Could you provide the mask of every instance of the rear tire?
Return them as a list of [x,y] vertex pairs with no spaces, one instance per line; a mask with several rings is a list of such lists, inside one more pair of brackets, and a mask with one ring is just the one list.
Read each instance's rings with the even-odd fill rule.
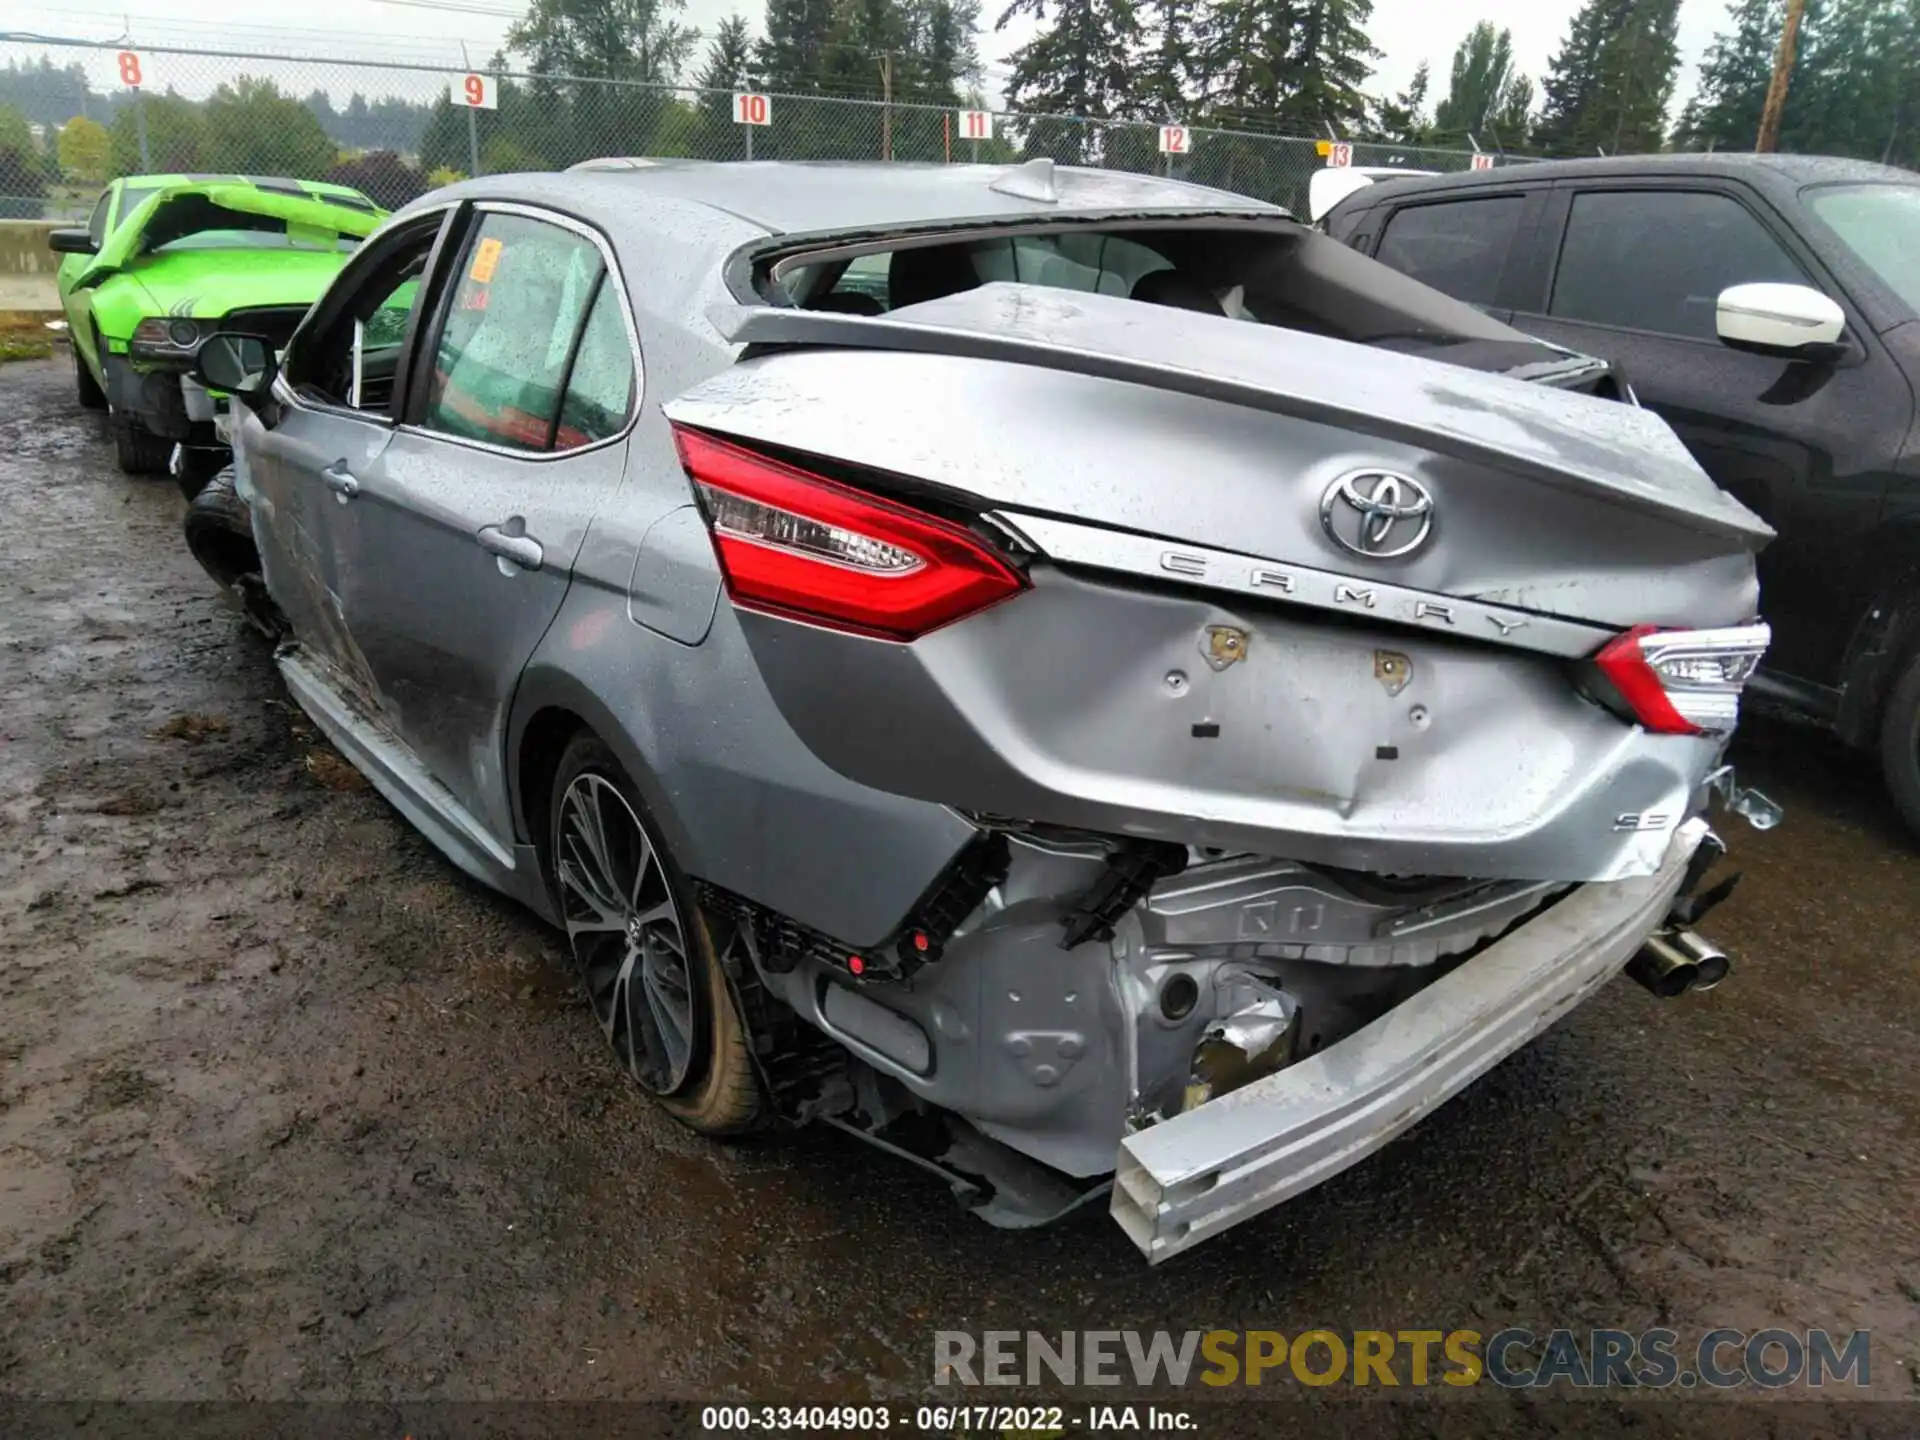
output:
[[747,1033],[698,906],[639,792],[609,747],[589,733],[571,740],[559,762],[550,796],[546,875],[596,1018],[623,1066],[649,1097],[688,1128],[709,1136],[741,1135],[763,1125],[768,1108],[750,1055]]
[[1908,657],[1906,668],[1893,687],[1882,722],[1880,751],[1882,766],[1889,792],[1907,825],[1916,836],[1920,836],[1920,649]]
[[223,592],[229,591],[243,576],[260,572],[261,564],[251,527],[249,506],[236,492],[234,468],[230,464],[213,476],[190,502],[182,527],[189,550]]
[[147,475],[165,472],[168,468],[173,442],[152,433],[136,415],[117,409],[110,411],[117,465],[122,472],[131,475]]
[[70,344],[71,358],[73,363],[76,395],[77,402],[82,408],[97,411],[107,408],[106,395],[94,377],[77,345]]

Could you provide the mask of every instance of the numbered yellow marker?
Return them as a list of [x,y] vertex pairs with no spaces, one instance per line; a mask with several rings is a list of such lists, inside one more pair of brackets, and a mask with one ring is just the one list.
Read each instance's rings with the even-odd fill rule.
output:
[[503,249],[503,243],[499,238],[487,237],[479,242],[469,274],[471,281],[477,284],[489,284],[493,278]]

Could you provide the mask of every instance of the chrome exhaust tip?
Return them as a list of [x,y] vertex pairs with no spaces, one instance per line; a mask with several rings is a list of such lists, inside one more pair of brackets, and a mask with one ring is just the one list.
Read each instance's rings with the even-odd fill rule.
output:
[[1671,999],[1695,990],[1706,992],[1722,982],[1730,971],[1730,960],[1720,948],[1691,930],[1674,930],[1650,936],[1626,967],[1626,974],[1658,998]]
[[1730,959],[1720,947],[1691,930],[1680,930],[1666,937],[1673,946],[1692,960],[1697,972],[1692,989],[1704,992],[1720,984],[1730,972]]

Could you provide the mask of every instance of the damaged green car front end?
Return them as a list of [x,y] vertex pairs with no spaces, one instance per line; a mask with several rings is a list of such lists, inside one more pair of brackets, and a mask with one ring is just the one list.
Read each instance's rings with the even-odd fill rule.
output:
[[201,472],[223,458],[209,397],[182,382],[204,335],[221,328],[265,335],[281,346],[363,237],[384,220],[386,214],[356,190],[313,182],[228,176],[171,176],[118,179],[102,197],[88,229],[54,232],[53,248],[65,252],[58,287],[74,350],[76,392],[81,404],[109,409],[119,466],[130,474],[165,470],[176,443],[197,454]]

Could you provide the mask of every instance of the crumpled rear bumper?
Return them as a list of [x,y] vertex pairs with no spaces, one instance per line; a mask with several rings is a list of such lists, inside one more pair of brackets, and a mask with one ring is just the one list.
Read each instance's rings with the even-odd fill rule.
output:
[[1112,1214],[1151,1262],[1160,1262],[1314,1186],[1378,1149],[1546,1028],[1620,971],[1666,915],[1708,826],[1698,818],[1679,827],[1660,866],[1652,876],[1584,887],[1363,1029],[1312,1057],[1122,1141],[1112,1194]]

